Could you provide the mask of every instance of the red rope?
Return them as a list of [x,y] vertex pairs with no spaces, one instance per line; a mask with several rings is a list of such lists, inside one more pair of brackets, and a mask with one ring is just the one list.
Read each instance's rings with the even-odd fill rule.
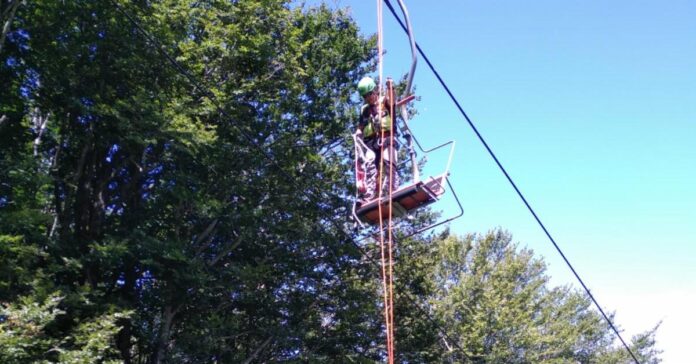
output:
[[390,137],[389,160],[389,184],[388,189],[389,195],[388,222],[388,241],[389,275],[389,306],[390,310],[389,315],[391,334],[390,332],[392,352],[390,358],[390,364],[393,364],[394,358],[394,333],[393,286],[393,265],[394,263],[392,254],[393,250],[392,217],[393,219],[393,182],[395,173],[394,168],[395,161],[394,138],[394,93],[393,86],[391,83],[387,90],[389,98],[389,109]]
[[[386,331],[388,364],[394,364],[394,334],[393,311],[393,287],[392,268],[393,264],[392,249],[392,187],[393,168],[392,164],[393,158],[393,125],[389,125],[390,129],[389,168],[389,200],[387,233],[388,237],[388,254],[385,254],[384,229],[384,225],[382,201],[383,193],[382,183],[384,172],[384,150],[385,130],[382,126],[383,102],[383,90],[379,86],[378,113],[378,122],[380,126],[380,137],[379,174],[377,183],[378,193],[378,203],[380,246],[382,262],[382,282],[384,297],[385,331]],[[382,12],[382,0],[377,0],[377,12],[378,24],[377,28],[378,36],[378,60],[379,76],[377,84],[381,86],[383,77],[383,35]],[[393,111],[391,106],[393,99],[393,88],[390,87],[387,91],[389,94],[390,107],[389,111],[390,123],[393,124]],[[388,270],[385,266],[389,264]]]
[[[387,343],[387,354],[390,364],[392,363],[392,349],[390,307],[388,280],[386,265],[387,265],[386,259],[384,235],[384,225],[382,199],[383,192],[382,186],[383,174],[384,170],[383,165],[384,148],[383,143],[380,143],[379,167],[379,171],[377,183],[378,193],[379,234],[381,255],[383,296],[384,302],[385,327]],[[380,134],[380,140],[384,140],[384,131],[382,127]],[[378,109],[378,118],[381,118],[381,105]],[[380,96],[380,105],[382,101]]]

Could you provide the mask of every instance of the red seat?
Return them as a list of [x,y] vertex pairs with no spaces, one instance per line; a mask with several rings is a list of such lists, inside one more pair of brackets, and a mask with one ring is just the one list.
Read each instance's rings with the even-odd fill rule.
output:
[[[435,202],[445,192],[444,185],[446,174],[435,177],[430,177],[429,179],[408,185],[402,187],[392,193],[392,207],[393,217],[401,217],[418,208]],[[389,209],[389,196],[385,196],[380,200],[375,199],[357,209],[356,214],[361,221],[372,224],[379,224],[379,202],[382,206],[382,219],[388,219]]]

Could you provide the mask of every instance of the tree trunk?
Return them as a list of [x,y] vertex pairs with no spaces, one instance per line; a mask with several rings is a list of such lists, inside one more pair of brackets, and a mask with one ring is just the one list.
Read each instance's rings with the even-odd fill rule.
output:
[[7,8],[2,10],[2,28],[0,36],[0,55],[2,52],[4,43],[6,36],[9,32],[15,13],[22,1],[20,0],[10,0],[8,4]]
[[174,308],[169,305],[164,308],[164,311],[162,317],[162,322],[160,332],[158,337],[156,346],[154,352],[154,356],[151,361],[151,363],[156,364],[162,363],[166,348],[168,344],[169,339],[174,318],[179,308]]
[[268,346],[271,342],[274,336],[270,336],[242,363],[246,364],[250,364],[253,360],[257,358],[264,348]]

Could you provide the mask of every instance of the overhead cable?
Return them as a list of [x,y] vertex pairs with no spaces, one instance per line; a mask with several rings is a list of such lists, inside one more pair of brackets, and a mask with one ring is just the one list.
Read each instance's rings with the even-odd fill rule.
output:
[[[456,106],[464,118],[507,179],[539,225],[572,272],[603,317],[621,342],[636,364],[640,364],[637,358],[622,337],[620,333],[593,295],[549,232],[520,190],[510,176],[497,157],[462,107],[458,101],[419,45],[416,43],[417,50]],[[389,0],[383,0],[404,31],[407,32],[407,28],[402,21],[391,4]]]

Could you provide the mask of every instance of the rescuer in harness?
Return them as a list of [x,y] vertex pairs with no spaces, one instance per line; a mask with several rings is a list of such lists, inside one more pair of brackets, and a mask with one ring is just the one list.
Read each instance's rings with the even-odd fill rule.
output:
[[[384,196],[388,193],[390,180],[392,191],[398,190],[400,180],[397,169],[397,151],[398,145],[395,137],[393,147],[391,143],[391,134],[396,133],[391,112],[394,108],[394,99],[387,96],[380,97],[378,87],[373,79],[369,77],[365,77],[358,82],[358,91],[364,102],[361,108],[356,138],[362,140],[368,150],[360,150],[357,154],[359,168],[363,169],[364,174],[362,181],[359,175],[358,180],[359,203],[364,204],[379,196],[378,184],[380,163],[383,163],[382,178],[382,190]],[[387,89],[391,90],[393,86],[393,80],[388,78],[386,82]]]

